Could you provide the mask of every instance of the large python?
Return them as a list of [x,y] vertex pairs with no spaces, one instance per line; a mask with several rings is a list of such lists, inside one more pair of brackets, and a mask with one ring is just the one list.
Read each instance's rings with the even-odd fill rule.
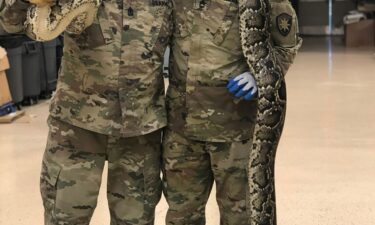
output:
[[276,151],[281,135],[283,129],[286,109],[286,89],[284,79],[285,72],[278,62],[275,53],[270,30],[271,26],[271,8],[269,0],[239,0],[240,12],[240,26],[241,40],[244,54],[251,71],[254,75],[258,86],[258,109],[253,139],[253,148],[250,154],[249,169],[249,182],[250,194],[249,198],[250,216],[248,225],[276,225],[276,210],[275,191],[274,172]]
[[101,0],[60,0],[50,3],[49,0],[31,0],[29,1],[34,4],[28,10],[25,25],[27,35],[28,35],[35,40],[42,41],[46,41],[54,39],[65,31],[75,34],[79,34],[80,33],[93,23],[96,17],[98,9],[101,3]]

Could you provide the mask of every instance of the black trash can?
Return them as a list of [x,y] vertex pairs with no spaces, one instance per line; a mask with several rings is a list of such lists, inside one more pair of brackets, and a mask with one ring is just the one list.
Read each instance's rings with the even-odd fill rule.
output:
[[23,45],[24,38],[22,35],[10,35],[6,36],[0,36],[0,45],[6,49],[10,65],[10,69],[6,71],[7,78],[12,97],[13,102],[18,105],[22,102],[24,97],[23,86],[23,81],[22,58]]
[[42,43],[42,65],[43,63],[42,69],[43,71],[41,81],[41,89],[42,95],[48,97],[56,89],[57,77],[57,58],[56,51],[57,43],[57,39],[54,40]]
[[33,41],[27,41],[23,43],[22,65],[23,73],[23,79],[24,101],[24,105],[31,105],[38,102],[39,96],[41,92],[41,79],[42,67],[43,65],[41,61],[42,57],[41,52],[41,43]]

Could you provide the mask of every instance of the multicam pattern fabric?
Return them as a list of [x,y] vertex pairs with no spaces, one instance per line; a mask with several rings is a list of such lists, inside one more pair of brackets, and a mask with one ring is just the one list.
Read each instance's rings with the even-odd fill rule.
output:
[[24,23],[26,19],[27,10],[30,5],[26,2],[22,0],[0,0],[0,24],[4,29],[6,32],[11,33],[21,33],[24,29]]
[[248,187],[247,174],[248,156],[250,153],[252,141],[250,140],[242,142],[207,142],[190,140],[183,136],[168,129],[164,136],[163,148],[164,188],[164,192],[168,201],[169,208],[166,220],[166,225],[205,225],[205,208],[214,180],[216,184],[217,201],[220,209],[220,224],[225,225],[246,225],[249,217],[246,205],[246,198]]
[[174,14],[175,30],[173,34],[171,53],[171,59],[170,84],[167,96],[169,127],[174,131],[184,135],[190,139],[217,142],[230,142],[247,140],[251,137],[257,105],[257,100],[249,102],[241,100],[236,100],[234,96],[227,91],[226,86],[229,79],[249,70],[248,66],[242,52],[239,34],[238,5],[233,1],[218,0],[204,1],[192,1],[174,0]]
[[253,145],[249,160],[249,206],[250,216],[248,222],[249,225],[277,225],[276,214],[275,183],[274,171],[276,152],[283,128],[284,124],[286,109],[286,89],[284,77],[290,65],[293,61],[301,42],[297,35],[297,30],[296,15],[289,1],[285,0],[240,0],[240,32],[243,51],[251,71],[255,76],[257,82],[259,103],[256,122],[253,139]]
[[[103,2],[98,12],[98,16],[94,24],[85,30],[82,34],[76,35],[65,33],[65,41],[64,56],[56,93],[52,100],[51,111],[52,116],[76,126],[100,133],[110,135],[126,137],[135,136],[149,133],[166,125],[166,118],[164,94],[164,84],[162,74],[162,64],[164,51],[169,41],[172,26],[169,22],[171,14],[171,4],[169,0],[153,0],[125,1],[109,0]],[[26,5],[20,0],[15,0],[15,4],[3,8],[0,14],[3,24],[7,27],[18,27],[25,18],[26,9],[18,7]]]
[[171,53],[170,86],[167,94],[168,128],[164,138],[163,147],[164,190],[169,206],[166,224],[171,225],[205,225],[205,207],[215,179],[217,189],[217,198],[220,210],[221,225],[246,225],[248,216],[246,209],[246,195],[247,185],[246,170],[251,143],[251,139],[257,106],[257,100],[251,101],[236,100],[234,96],[227,91],[226,86],[229,79],[249,70],[248,66],[242,52],[239,32],[238,5],[234,2],[221,0],[201,1],[192,1],[174,0],[174,16],[175,30],[173,34]]
[[91,217],[96,206],[105,161],[108,160],[108,175],[107,194],[111,218],[111,225],[153,225],[155,208],[161,197],[160,160],[161,155],[160,146],[161,131],[156,131],[144,136],[125,138],[109,136],[89,131],[52,118],[49,118],[50,131],[46,150],[44,156],[41,177],[41,190],[45,211],[45,225],[89,225]]

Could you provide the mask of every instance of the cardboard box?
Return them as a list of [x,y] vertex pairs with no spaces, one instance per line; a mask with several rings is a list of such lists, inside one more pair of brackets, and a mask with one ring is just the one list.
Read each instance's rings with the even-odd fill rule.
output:
[[356,23],[346,25],[345,30],[345,38],[346,46],[349,47],[371,47],[375,46],[375,20],[363,20]]
[[5,75],[5,70],[9,69],[10,65],[9,64],[8,58],[7,58],[5,50],[2,48],[0,48],[0,105],[3,105],[7,103],[12,102],[12,99],[9,87],[7,80],[6,73]]

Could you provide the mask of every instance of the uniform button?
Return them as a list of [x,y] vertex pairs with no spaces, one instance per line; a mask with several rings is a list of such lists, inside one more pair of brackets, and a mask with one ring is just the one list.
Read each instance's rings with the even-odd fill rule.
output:
[[124,25],[123,30],[126,31],[130,29],[130,26],[128,25]]
[[113,27],[111,27],[112,32],[115,34],[117,34],[117,28]]
[[116,1],[118,8],[119,9],[123,9],[123,0],[116,0]]
[[134,15],[134,11],[131,6],[130,8],[129,6],[128,11],[128,16],[133,17]]
[[153,26],[152,28],[151,26],[151,32],[154,33],[158,30],[157,27]]
[[205,0],[201,0],[199,5],[202,10],[204,8],[206,4]]
[[166,42],[166,38],[164,37],[160,37],[159,40],[160,43],[164,44]]
[[151,58],[153,54],[151,53],[153,52],[143,52],[142,55],[142,59],[147,59]]

